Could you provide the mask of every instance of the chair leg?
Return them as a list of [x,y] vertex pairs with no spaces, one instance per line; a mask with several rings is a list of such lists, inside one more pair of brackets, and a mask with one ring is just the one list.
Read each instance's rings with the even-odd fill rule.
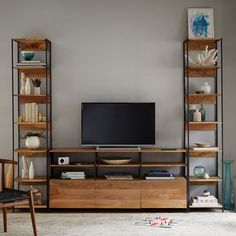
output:
[[2,211],[3,209],[3,218],[4,228],[4,232],[7,232],[7,208],[3,208]]
[[35,212],[33,199],[33,195],[31,190],[28,192],[29,196],[29,204],[31,216],[32,223],[34,234],[34,236],[37,236],[37,230],[35,218]]

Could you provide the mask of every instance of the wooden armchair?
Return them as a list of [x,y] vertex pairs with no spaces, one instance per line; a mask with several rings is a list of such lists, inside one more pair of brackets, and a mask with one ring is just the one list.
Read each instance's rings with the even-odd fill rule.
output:
[[[13,180],[10,183],[6,177],[6,176],[10,177],[13,179],[14,167],[17,163],[16,161],[1,159],[0,160],[0,165],[2,166],[1,170],[2,174],[2,191],[0,191],[0,208],[2,208],[3,212],[4,233],[5,232],[7,232],[7,208],[10,207],[21,205],[25,204],[27,200],[28,201],[31,214],[32,225],[33,225],[34,236],[37,236],[37,231],[35,219],[35,214],[33,198],[32,191],[30,190],[27,192],[13,189]],[[8,165],[10,172],[8,172],[5,176],[5,169],[6,165]],[[9,173],[11,173],[11,176],[9,176]],[[9,186],[12,185],[11,189]]]

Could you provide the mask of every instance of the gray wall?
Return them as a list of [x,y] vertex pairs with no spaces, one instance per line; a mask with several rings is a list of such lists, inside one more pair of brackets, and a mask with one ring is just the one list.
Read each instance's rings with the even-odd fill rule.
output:
[[[235,135],[236,127],[234,123],[235,114],[233,110],[235,97],[234,90],[235,81],[233,71],[235,64],[235,33],[231,24],[235,7],[235,1],[209,0],[80,0],[43,0],[39,1],[25,0],[0,0],[0,109],[1,113],[0,126],[0,155],[4,157],[11,157],[11,65],[10,38],[33,37],[47,37],[52,41],[53,49],[53,146],[80,146],[80,103],[84,101],[154,101],[157,105],[157,121],[156,140],[157,146],[182,146],[183,119],[182,42],[187,36],[187,7],[213,7],[215,12],[216,35],[225,38],[225,104],[225,115],[226,127],[225,132],[226,156],[229,160],[234,158]],[[234,39],[230,36],[234,33]]]

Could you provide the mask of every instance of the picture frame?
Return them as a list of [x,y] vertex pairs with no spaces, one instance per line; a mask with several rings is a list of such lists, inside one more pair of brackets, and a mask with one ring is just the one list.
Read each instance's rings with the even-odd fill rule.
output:
[[188,8],[188,39],[205,38],[214,38],[214,15],[213,8]]

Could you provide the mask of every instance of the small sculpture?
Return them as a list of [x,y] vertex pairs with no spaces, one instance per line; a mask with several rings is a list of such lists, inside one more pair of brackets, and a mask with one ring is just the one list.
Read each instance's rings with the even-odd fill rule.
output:
[[[190,66],[214,66],[216,63],[218,58],[217,54],[218,52],[219,51],[215,49],[209,50],[208,49],[208,45],[207,45],[204,51],[203,51],[196,56],[195,60],[193,60],[189,55],[188,57],[188,61],[189,59]],[[187,55],[186,56],[187,58]]]
[[207,83],[209,82],[205,82],[201,87],[201,90],[204,91],[205,94],[210,94],[211,92],[211,86]]
[[22,166],[23,164],[22,172],[22,176],[21,174],[22,178],[29,178],[29,169],[27,161],[26,161],[24,156],[22,156]]
[[31,161],[29,169],[29,179],[34,179],[35,175],[34,170],[33,162]]
[[207,173],[204,174],[204,179],[209,179],[209,174]]
[[25,75],[22,71],[21,74],[21,85],[20,94],[23,95],[25,94],[25,86],[26,84]]

